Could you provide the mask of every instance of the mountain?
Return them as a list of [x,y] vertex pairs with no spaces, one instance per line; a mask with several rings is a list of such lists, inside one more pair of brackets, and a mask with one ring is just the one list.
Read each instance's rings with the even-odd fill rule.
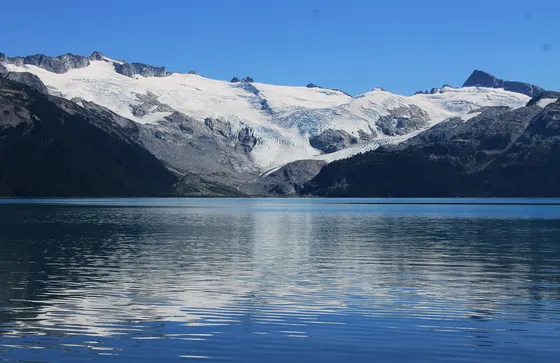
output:
[[[371,152],[331,163],[323,168],[303,189],[303,193],[325,196],[414,197],[560,197],[560,97],[546,99],[540,96],[525,107],[514,109],[502,107],[491,107],[481,110],[479,114],[467,121],[453,118],[439,124],[399,145],[383,147]],[[559,95],[550,92],[548,96]]]
[[0,79],[0,196],[25,197],[147,196],[178,195],[242,195],[238,191],[204,179],[186,181],[181,173],[170,168],[146,149],[141,140],[143,134],[148,133],[141,125],[121,117],[93,103],[79,104],[58,97],[46,95],[38,90],[44,88],[38,83],[35,89],[26,84],[29,79],[39,82],[32,74],[18,73],[15,82],[9,74]]
[[4,78],[0,83],[0,195],[24,197],[31,196],[152,196],[169,190],[176,181],[176,176],[151,154],[136,142],[130,135],[138,132],[138,125],[128,120],[120,123],[85,110],[70,101],[45,95],[26,86]]
[[14,57],[0,56],[1,61],[10,72],[29,72],[37,75],[48,88],[50,93],[70,100],[77,98],[96,103],[124,117],[142,124],[151,124],[165,132],[166,127],[158,122],[177,112],[202,122],[207,119],[218,120],[229,125],[233,134],[248,133],[254,136],[256,142],[249,151],[248,172],[255,168],[262,171],[277,167],[292,161],[311,158],[322,155],[325,151],[312,147],[310,139],[330,130],[345,132],[361,144],[380,139],[390,139],[416,132],[453,116],[466,116],[470,111],[485,106],[505,106],[518,107],[525,104],[531,97],[499,89],[455,88],[447,87],[438,94],[401,96],[379,89],[352,97],[341,91],[317,87],[276,86],[255,82],[249,77],[237,82],[214,80],[195,74],[166,73],[164,68],[115,60],[96,52],[89,56],[64,55],[57,57],[38,56]]
[[[52,57],[43,54],[21,57],[10,57],[0,53],[0,76],[6,84],[18,84],[34,94],[49,100],[64,111],[71,108],[85,123],[99,128],[112,137],[123,134],[126,138],[118,139],[145,151],[176,179],[169,185],[150,185],[135,194],[153,193],[171,195],[240,195],[244,193],[259,195],[283,195],[300,193],[306,182],[317,174],[325,165],[382,147],[388,149],[440,124],[450,118],[465,122],[482,114],[487,108],[519,109],[532,100],[526,93],[502,89],[499,85],[510,87],[510,82],[496,81],[490,86],[468,86],[457,88],[448,85],[410,96],[397,95],[379,88],[354,96],[339,90],[323,88],[311,83],[306,86],[283,86],[260,83],[249,77],[227,81],[213,80],[192,72],[186,74],[169,72],[163,67],[112,59],[99,52],[86,56],[68,54]],[[12,139],[23,138],[25,134],[13,133]],[[538,106],[552,101],[544,97]],[[103,144],[98,144],[99,152],[103,152]],[[126,132],[117,131],[125,125]],[[106,192],[117,193],[110,187]]]
[[531,84],[513,81],[506,81],[499,79],[488,73],[479,70],[475,70],[463,85],[463,87],[479,87],[498,88],[513,92],[524,94],[530,97],[536,97],[545,90],[540,87]]

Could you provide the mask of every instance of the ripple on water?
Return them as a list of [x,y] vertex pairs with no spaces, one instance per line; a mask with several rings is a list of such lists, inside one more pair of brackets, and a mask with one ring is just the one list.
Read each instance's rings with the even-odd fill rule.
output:
[[560,210],[555,206],[535,206],[529,212],[516,206],[402,206],[351,205],[326,200],[296,201],[261,201],[209,200],[107,201],[98,200],[52,204],[0,204],[0,358],[9,361],[38,361],[61,362],[88,361],[96,357],[103,361],[210,360],[249,362],[320,361],[324,362],[369,361],[376,356],[382,361],[493,361],[498,360],[556,362],[560,352],[557,342],[560,338]]

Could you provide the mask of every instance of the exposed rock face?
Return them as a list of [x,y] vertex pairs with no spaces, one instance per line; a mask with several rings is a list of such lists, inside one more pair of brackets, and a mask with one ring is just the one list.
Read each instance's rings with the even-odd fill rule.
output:
[[212,131],[213,131],[224,138],[229,138],[231,137],[233,133],[231,123],[218,119],[206,118],[204,122],[207,127]]
[[237,137],[240,145],[245,152],[249,152],[253,150],[253,149],[257,143],[257,139],[254,135],[254,130],[249,127],[243,127],[239,132]]
[[[178,178],[135,140],[139,127],[132,121],[123,119],[109,111],[97,112],[81,107],[70,101],[33,91],[24,84],[2,79],[0,85],[0,196],[34,197],[113,196],[152,196],[167,192]],[[115,123],[116,118],[122,123]]]
[[318,86],[313,83],[310,83],[305,86],[308,88],[320,88],[320,86]]
[[89,57],[90,60],[95,61],[100,61],[104,60],[104,55],[100,52],[98,51],[94,51]]
[[[56,57],[52,57],[40,54],[23,57],[8,57],[4,54],[0,52],[0,63],[2,62],[17,65],[15,66],[29,65],[33,65],[55,73],[65,73],[71,69],[82,68],[89,66],[91,61],[100,61],[106,59],[102,53],[96,51],[87,57],[68,53]],[[114,66],[117,73],[131,77],[135,75],[140,75],[146,77],[163,77],[167,75],[165,67],[156,67],[140,63],[113,62]]]
[[240,79],[237,77],[233,77],[230,82],[232,83],[236,83],[240,82]]
[[357,139],[345,131],[341,130],[335,130],[329,129],[322,132],[321,134],[310,137],[309,141],[311,146],[326,153],[330,153],[338,151],[343,149],[353,144],[357,143]]
[[0,61],[18,66],[27,65],[33,65],[55,73],[65,73],[71,69],[87,67],[90,63],[88,57],[81,56],[68,53],[57,57],[52,57],[41,54],[34,55],[23,57],[8,57],[4,54],[0,53]]
[[158,97],[152,93],[148,91],[146,95],[140,94],[136,94],[136,96],[141,103],[136,105],[130,105],[131,109],[134,116],[138,117],[142,117],[149,113],[158,112],[174,112],[175,110],[169,106],[158,101],[157,99]]
[[322,167],[326,165],[326,162],[318,160],[300,160],[288,164],[282,167],[278,170],[266,176],[261,177],[255,181],[241,186],[240,190],[249,194],[266,196],[271,195],[281,195],[285,196],[297,194],[303,187],[305,183],[310,180],[318,174]]
[[542,88],[531,84],[520,82],[505,81],[497,78],[490,74],[476,69],[463,85],[463,87],[474,87],[472,86],[495,88],[502,88],[506,90],[527,95],[531,97],[536,97],[545,90]]
[[545,91],[538,95],[539,96],[534,97],[528,102],[527,106],[538,104],[540,100],[547,99],[560,99],[560,92],[554,91]]
[[120,74],[130,77],[136,75],[140,75],[146,77],[163,77],[167,75],[165,67],[155,67],[148,65],[140,63],[125,63],[121,64],[117,63],[114,63],[115,71]]
[[304,191],[324,196],[419,197],[489,197],[545,197],[560,196],[560,102],[554,102],[543,108],[535,105],[512,110],[498,107],[484,108],[481,114],[467,121],[455,118],[441,123],[400,145],[383,147],[371,152],[329,164],[307,185]]
[[204,123],[207,128],[227,142],[232,143],[239,149],[243,150],[246,153],[251,152],[259,140],[254,135],[254,130],[247,126],[241,128],[239,132],[235,135],[231,123],[229,122],[218,119],[206,118]]
[[255,108],[259,108],[268,115],[272,115],[273,111],[264,95],[261,93],[259,89],[249,82],[245,82],[245,79],[244,81],[235,86],[242,89],[251,94],[258,97],[256,98],[253,97],[247,100],[255,106]]
[[359,138],[359,140],[363,141],[368,142],[375,140],[377,138],[377,134],[372,130],[369,130],[373,133],[366,133],[366,132],[362,130],[358,130]]
[[24,84],[35,90],[40,92],[44,94],[48,94],[48,90],[41,80],[36,75],[26,72],[11,72],[6,75],[6,79],[16,82]]
[[4,79],[0,79],[0,134],[4,128],[16,127],[22,124],[31,123],[35,121],[30,112],[26,107],[26,104],[29,99],[25,93],[22,97],[15,97],[14,92],[19,90],[12,85],[12,84]]
[[526,107],[516,110],[512,110],[507,107],[486,107],[478,110],[481,114],[466,122],[457,118],[439,124],[411,139],[407,142],[393,147],[398,150],[405,150],[424,149],[434,157],[444,156],[449,160],[467,170],[472,171],[483,166],[486,161],[481,159],[481,155],[474,157],[478,151],[488,154],[494,154],[503,150],[524,131],[530,121],[539,111],[539,107]]
[[376,124],[384,134],[392,136],[399,135],[403,135],[413,131],[419,130],[429,125],[429,114],[415,105],[411,105],[408,107],[402,107],[391,110],[391,115],[381,116],[376,123]]
[[0,77],[1,77],[7,74],[8,72],[8,71],[5,66],[1,63],[0,64]]
[[257,171],[252,165],[249,153],[245,151],[246,148],[238,138],[237,130],[232,130],[229,123],[214,119],[207,119],[203,122],[176,111],[156,123],[142,125],[139,139],[146,149],[169,165],[183,173],[188,172],[193,173],[204,179],[223,184],[235,186],[254,178]]
[[24,57],[9,57],[4,54],[5,53],[0,53],[0,63],[5,63],[12,64],[18,66],[23,66],[24,62]]
[[242,82],[246,82],[251,83],[249,82],[254,82],[254,79],[250,77],[246,77],[242,79]]
[[235,87],[241,88],[250,93],[256,96],[261,96],[261,91],[252,84],[244,81],[243,82]]

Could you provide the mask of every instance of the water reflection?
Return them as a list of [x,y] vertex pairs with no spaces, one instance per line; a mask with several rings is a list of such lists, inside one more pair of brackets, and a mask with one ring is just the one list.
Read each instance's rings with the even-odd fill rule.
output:
[[[260,361],[259,352],[277,352],[270,360],[320,361],[368,360],[374,352],[381,353],[383,360],[411,360],[401,352],[404,346],[421,360],[474,359],[517,349],[520,361],[528,351],[544,361],[560,354],[554,342],[559,337],[560,305],[560,224],[558,219],[492,218],[472,210],[472,218],[459,218],[451,213],[409,213],[372,206],[338,206],[283,201],[259,201],[248,203],[196,201],[181,209],[180,205],[139,207],[60,205],[0,205],[0,351],[10,359],[45,358],[45,353],[32,353],[34,347],[48,352],[46,361],[76,361],[76,355],[65,354],[85,352],[106,357],[188,359],[217,358],[234,361]],[[491,351],[472,350],[468,346],[493,347]]]

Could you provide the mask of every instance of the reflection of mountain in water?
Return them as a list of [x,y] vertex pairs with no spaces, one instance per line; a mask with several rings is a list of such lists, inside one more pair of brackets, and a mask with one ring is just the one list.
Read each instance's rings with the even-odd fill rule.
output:
[[387,213],[377,207],[363,209],[320,207],[295,201],[287,211],[269,202],[247,201],[239,202],[189,202],[190,208],[147,207],[143,208],[43,206],[0,207],[0,303],[1,333],[57,330],[64,333],[104,336],[120,334],[143,322],[163,321],[192,325],[279,324],[278,330],[289,330],[283,324],[299,324],[297,331],[305,331],[305,325],[332,321],[336,315],[355,314],[363,316],[404,318],[495,319],[540,319],[550,313],[548,303],[556,303],[560,297],[560,278],[553,272],[560,256],[560,228],[555,220],[465,218]]

